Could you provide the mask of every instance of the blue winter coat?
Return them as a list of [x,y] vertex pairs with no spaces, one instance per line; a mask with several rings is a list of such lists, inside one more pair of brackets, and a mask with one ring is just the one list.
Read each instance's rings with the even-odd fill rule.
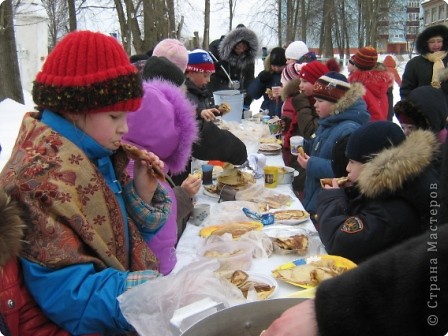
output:
[[362,97],[365,91],[364,87],[359,83],[354,83],[346,94],[335,104],[333,113],[324,119],[320,119],[318,128],[314,136],[310,139],[305,141],[304,148],[310,157],[307,165],[305,186],[304,191],[305,196],[302,203],[305,209],[313,215],[316,211],[316,199],[321,189],[320,182],[321,178],[335,177],[333,171],[331,163],[333,148],[336,142],[345,136],[349,134],[370,120],[370,115],[367,111],[366,105]]

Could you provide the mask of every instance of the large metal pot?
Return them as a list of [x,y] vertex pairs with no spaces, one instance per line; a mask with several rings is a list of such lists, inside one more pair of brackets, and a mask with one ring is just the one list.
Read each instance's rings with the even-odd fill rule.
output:
[[224,309],[206,317],[184,331],[181,336],[259,336],[261,332],[265,329],[287,309],[305,300],[301,298],[283,298],[281,299],[275,299],[253,302]]

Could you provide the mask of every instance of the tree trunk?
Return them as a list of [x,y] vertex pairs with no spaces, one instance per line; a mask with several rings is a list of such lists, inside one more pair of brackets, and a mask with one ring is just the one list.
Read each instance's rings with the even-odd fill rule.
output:
[[208,50],[209,46],[209,40],[210,20],[210,0],[205,0],[204,22],[204,26],[203,39],[202,49],[207,50]]
[[[283,29],[282,24],[282,8],[281,3],[282,5],[282,0],[278,0],[277,2],[278,14],[277,18],[278,22],[278,37],[279,45],[281,46],[283,45],[282,36]],[[288,29],[288,25],[286,23],[286,29]],[[286,35],[286,42],[288,42],[288,39]],[[287,31],[286,34],[288,34]]]
[[[306,43],[307,37],[307,33],[306,31],[308,19],[307,21],[307,17],[308,18],[306,9],[305,4],[305,0],[301,0],[300,2],[301,18],[301,38],[304,43]],[[309,0],[308,3],[310,3]]]
[[122,0],[114,0],[115,5],[119,22],[122,42],[124,48],[128,54],[129,56],[131,53],[131,37],[129,33],[128,25],[124,11],[121,1]]
[[0,4],[0,86],[0,101],[9,98],[23,104],[24,100],[21,83],[16,44],[13,20],[12,0],[6,0]]
[[77,22],[76,13],[75,0],[67,0],[68,5],[69,21],[69,28],[71,32],[77,30]]
[[333,39],[332,37],[333,19],[335,7],[334,6],[334,0],[324,0],[324,6],[322,26],[322,32],[321,36],[323,40],[321,41],[322,45],[322,49],[321,54],[323,58],[330,58],[334,56],[333,49]]

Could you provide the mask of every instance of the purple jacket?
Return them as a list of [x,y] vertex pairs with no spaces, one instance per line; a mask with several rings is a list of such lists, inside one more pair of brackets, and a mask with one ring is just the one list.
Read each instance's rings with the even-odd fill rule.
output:
[[[153,79],[143,83],[144,95],[140,109],[127,115],[129,132],[123,137],[123,141],[154,153],[165,163],[166,171],[175,174],[183,171],[191,155],[192,145],[197,138],[197,128],[195,118],[195,110],[181,89],[170,82],[158,79]],[[175,245],[177,241],[177,204],[174,192],[171,186],[164,184],[172,200],[172,211],[165,224],[148,243],[160,262],[160,272],[165,275],[170,273],[176,264]],[[128,166],[131,174],[132,174],[132,166]]]

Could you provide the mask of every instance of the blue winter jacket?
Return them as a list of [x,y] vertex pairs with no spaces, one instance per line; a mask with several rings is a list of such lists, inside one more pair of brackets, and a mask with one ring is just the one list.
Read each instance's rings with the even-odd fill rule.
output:
[[334,114],[319,120],[319,125],[314,135],[309,140],[305,140],[304,148],[310,157],[306,170],[306,176],[303,205],[306,210],[312,214],[316,213],[316,199],[319,192],[321,190],[320,179],[323,178],[335,177],[333,171],[331,163],[333,148],[336,142],[345,136],[349,134],[370,120],[370,115],[367,111],[366,105],[362,97],[364,90],[362,84],[354,83],[351,88],[334,106]]

